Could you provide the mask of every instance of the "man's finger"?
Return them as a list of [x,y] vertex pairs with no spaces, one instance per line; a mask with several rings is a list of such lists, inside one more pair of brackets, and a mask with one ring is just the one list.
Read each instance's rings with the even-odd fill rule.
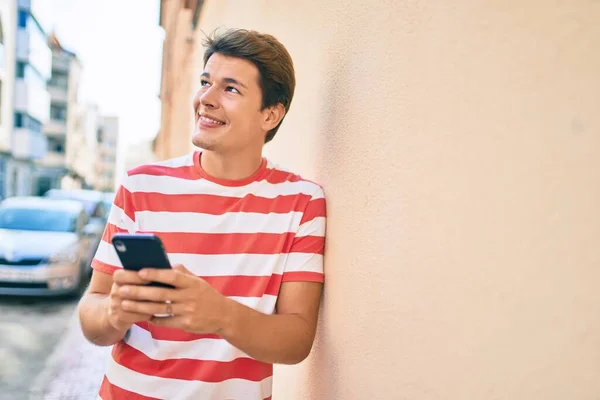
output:
[[181,316],[177,316],[176,313],[174,317],[154,317],[149,321],[155,325],[158,325],[169,328],[182,330],[187,331],[191,330],[187,324],[188,318]]
[[136,271],[131,271],[123,269],[119,269],[114,272],[113,277],[113,281],[119,285],[124,285],[128,284],[133,285],[145,285],[149,283],[149,281],[142,279]]
[[118,294],[122,298],[132,300],[158,302],[164,302],[168,301],[175,302],[180,301],[182,298],[180,290],[148,286],[128,285],[120,286]]
[[178,288],[186,288],[191,286],[195,282],[189,278],[195,277],[194,276],[175,268],[169,269],[146,268],[141,270],[139,273],[140,278],[149,281],[158,282],[171,285]]
[[185,266],[181,264],[177,264],[173,266],[173,269],[180,271],[185,274],[195,276],[195,275],[186,268],[185,267]]
[[146,301],[124,300],[121,305],[122,309],[130,313],[134,313],[148,315],[163,314],[167,314],[182,315],[184,312],[184,306],[180,303],[176,303],[172,304],[163,302],[150,302]]
[[119,319],[123,322],[128,323],[134,323],[142,321],[148,321],[152,319],[153,318],[153,314],[134,313],[128,312],[123,312],[120,317]]

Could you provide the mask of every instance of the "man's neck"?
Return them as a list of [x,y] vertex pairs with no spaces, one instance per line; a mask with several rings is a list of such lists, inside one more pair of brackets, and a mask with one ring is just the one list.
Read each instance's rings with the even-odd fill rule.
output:
[[215,178],[229,180],[240,180],[251,176],[259,169],[262,162],[262,155],[260,152],[229,154],[225,155],[211,151],[203,150],[201,154],[200,163],[203,170],[209,175]]

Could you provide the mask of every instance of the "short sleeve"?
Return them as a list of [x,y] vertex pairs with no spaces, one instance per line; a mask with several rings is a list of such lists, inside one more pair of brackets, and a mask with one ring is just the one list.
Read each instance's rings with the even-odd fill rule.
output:
[[289,254],[285,265],[282,282],[297,281],[320,282],[324,282],[324,262],[323,262],[325,243],[326,221],[326,202],[323,189],[319,187],[319,190],[312,196],[303,213],[301,221],[293,240]]
[[127,177],[124,182],[116,192],[115,199],[111,208],[106,226],[103,235],[91,264],[92,268],[105,273],[112,274],[118,269],[123,267],[111,242],[113,236],[118,233],[135,233],[135,212],[132,199],[132,193],[126,188]]

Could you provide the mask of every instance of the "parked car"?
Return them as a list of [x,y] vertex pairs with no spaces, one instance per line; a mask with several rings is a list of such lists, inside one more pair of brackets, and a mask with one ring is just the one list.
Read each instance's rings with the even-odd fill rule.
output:
[[108,193],[104,193],[104,203],[107,214],[108,215],[110,214],[110,210],[112,206],[115,199],[116,193],[114,192],[106,192]]
[[104,224],[106,222],[107,212],[104,201],[105,199],[105,194],[98,191],[82,189],[69,190],[63,189],[50,189],[43,195],[46,197],[56,199],[64,199],[80,201],[84,206],[85,210],[93,224],[97,222]]
[[51,189],[44,194],[44,197],[55,199],[65,199],[78,201],[83,204],[85,210],[88,216],[90,225],[89,230],[92,243],[90,247],[87,261],[89,265],[96,252],[101,240],[107,221],[109,209],[106,208],[105,201],[105,194],[99,191],[80,189],[75,190],[55,189]]
[[88,218],[82,203],[71,200],[59,200],[37,197],[13,197],[0,202],[0,294],[17,295],[44,295],[77,294],[85,287],[90,269],[87,263],[90,243],[90,239],[95,233],[88,223]]

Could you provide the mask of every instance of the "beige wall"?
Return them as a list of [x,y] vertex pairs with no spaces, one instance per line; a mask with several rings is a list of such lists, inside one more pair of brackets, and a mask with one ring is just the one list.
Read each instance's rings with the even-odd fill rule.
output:
[[161,127],[156,139],[156,158],[162,160],[180,156],[189,152],[191,148],[190,142],[193,125],[193,111],[192,104],[194,83],[199,82],[199,76],[194,76],[193,71],[196,61],[197,53],[192,28],[193,9],[185,8],[184,2],[177,0],[161,0],[162,16],[161,20],[165,35],[163,46],[162,76],[160,93],[161,103]]
[[274,399],[596,399],[600,391],[600,55],[600,1],[564,0],[501,1],[409,2],[318,1],[286,2],[208,0],[202,10],[200,28],[206,32],[218,26],[254,28],[274,34],[288,47],[296,62],[298,85],[291,111],[275,141],[267,146],[267,154],[325,185],[328,201],[327,282],[318,335],[311,357],[300,366],[276,368]]

